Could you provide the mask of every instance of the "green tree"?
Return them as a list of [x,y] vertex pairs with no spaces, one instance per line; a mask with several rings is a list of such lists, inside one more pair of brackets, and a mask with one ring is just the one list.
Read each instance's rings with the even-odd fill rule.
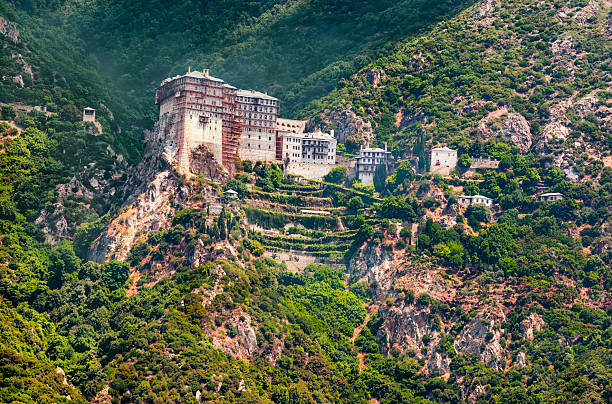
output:
[[60,112],[59,110],[59,115],[63,120],[71,122],[76,122],[80,120],[81,119],[81,115],[79,110],[78,109],[73,103],[70,103],[61,108]]
[[387,171],[386,166],[385,164],[381,164],[376,167],[373,179],[373,184],[376,191],[380,193],[384,192],[385,188],[385,182],[387,178]]
[[230,179],[229,181],[224,184],[223,189],[225,191],[229,190],[233,190],[237,192],[239,197],[242,198],[246,197],[249,195],[249,191],[246,185],[242,182],[236,179]]
[[1,111],[1,115],[3,120],[12,121],[16,118],[16,113],[15,109],[11,106],[6,105],[2,107]]
[[457,162],[457,166],[462,170],[464,171],[470,168],[472,163],[472,160],[469,155],[464,153],[465,154],[461,154]]
[[364,203],[361,197],[359,196],[354,196],[348,201],[347,206],[348,209],[354,212],[356,212],[364,208]]
[[124,262],[120,261],[113,260],[108,262],[103,265],[102,272],[102,278],[107,285],[111,290],[117,289],[123,287],[123,286],[129,277],[130,272],[130,268],[128,264]]
[[347,178],[347,174],[348,170],[346,166],[341,165],[333,168],[329,173],[324,176],[324,181],[336,184],[343,184]]
[[491,218],[491,213],[489,209],[486,205],[482,204],[471,204],[466,210],[465,214],[466,218],[471,219],[478,222],[489,222]]

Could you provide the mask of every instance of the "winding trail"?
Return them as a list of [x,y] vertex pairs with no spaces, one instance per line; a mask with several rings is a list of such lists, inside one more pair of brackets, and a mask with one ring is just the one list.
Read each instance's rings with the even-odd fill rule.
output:
[[[379,306],[378,302],[373,304],[366,304],[367,312],[365,317],[362,323],[354,329],[353,334],[351,338],[351,343],[354,344],[357,338],[363,329],[367,324],[370,320],[373,315],[378,311]],[[364,364],[365,353],[359,351],[358,355],[359,363],[359,370],[360,372],[364,370],[366,365]],[[344,278],[345,289],[348,293],[349,289],[349,283],[350,275],[346,274]]]
[[[367,307],[368,311],[367,312],[363,322],[359,326],[354,329],[353,335],[351,339],[351,343],[354,344],[356,339],[359,335],[362,330],[367,324],[373,315],[378,311],[379,305],[377,304],[372,304]],[[359,370],[360,372],[364,370],[366,366],[364,361],[365,353],[359,351],[358,355],[359,363]]]

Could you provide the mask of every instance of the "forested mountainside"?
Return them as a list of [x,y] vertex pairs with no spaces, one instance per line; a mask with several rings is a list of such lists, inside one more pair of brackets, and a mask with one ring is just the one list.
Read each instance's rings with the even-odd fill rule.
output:
[[396,51],[379,59],[349,79],[342,82],[341,87],[302,113],[310,119],[316,112],[325,111],[314,121],[319,124],[341,117],[340,133],[355,126],[362,130],[352,132],[349,147],[364,138],[371,139],[374,132],[378,145],[391,140],[397,156],[409,154],[417,142],[434,137],[434,143],[449,143],[461,152],[484,153],[479,148],[484,140],[497,139],[513,145],[523,154],[532,152],[551,159],[553,165],[563,168],[572,179],[589,177],[589,158],[601,169],[600,162],[609,155],[611,144],[610,92],[611,26],[608,1],[507,1],[491,0],[482,2],[459,16],[437,25],[431,33],[406,42]]
[[[604,403],[612,401],[612,249],[611,69],[612,6],[609,1],[481,1],[477,2],[373,1],[218,2],[28,1],[0,2],[0,104],[0,402],[163,402],[392,403]],[[307,181],[284,174],[277,165],[243,161],[233,179],[203,152],[190,168],[194,176],[179,176],[165,150],[173,141],[167,118],[153,126],[153,89],[165,75],[181,72],[189,65],[211,67],[213,74],[240,85],[274,92],[313,127],[334,128],[347,155],[366,142],[390,146],[397,163],[393,173],[377,170],[373,186],[350,181],[345,167],[337,167],[322,181]],[[458,167],[449,176],[429,175],[427,153],[435,145],[449,145],[460,152]],[[479,194],[494,198],[495,205],[460,206],[458,196]],[[497,169],[473,169],[469,165],[478,156],[500,160]],[[97,108],[97,124],[79,122],[84,106]],[[561,201],[539,202],[535,196],[547,191],[563,193]],[[219,200],[229,188],[238,191],[238,200]],[[47,106],[41,112],[26,106]]]
[[470,4],[472,0],[443,0],[434,4],[425,0],[379,1],[286,1],[274,0],[241,2],[227,1],[136,2],[120,0],[108,2],[63,0],[44,2],[16,1],[18,14],[28,21],[33,33],[43,36],[51,33],[63,36],[69,56],[85,55],[109,86],[121,90],[114,97],[128,97],[130,111],[125,111],[150,126],[156,119],[150,95],[164,78],[186,71],[188,66],[207,66],[216,76],[242,88],[254,88],[267,91],[283,100],[282,108],[285,114],[294,114],[307,103],[326,94],[334,88],[338,80],[348,76],[373,60],[390,52],[398,41],[425,30],[442,19],[453,15]]

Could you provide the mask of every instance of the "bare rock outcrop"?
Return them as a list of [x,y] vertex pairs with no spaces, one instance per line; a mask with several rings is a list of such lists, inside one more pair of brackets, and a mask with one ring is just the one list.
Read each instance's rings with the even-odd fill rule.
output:
[[18,75],[13,77],[12,76],[11,81],[14,83],[18,85],[22,88],[25,86],[22,75]]
[[596,17],[600,10],[600,2],[596,0],[590,0],[588,4],[575,14],[574,19],[577,23],[581,25],[585,25],[591,18]]
[[60,203],[56,203],[52,205],[52,209],[44,208],[34,223],[39,226],[42,226],[42,230],[45,235],[45,241],[53,246],[57,246],[62,240],[68,238],[68,234],[69,226],[64,214],[65,214],[65,207]]
[[491,15],[495,9],[501,5],[500,0],[482,0],[475,8],[473,13],[473,17],[478,19],[480,18],[487,17]]
[[384,249],[378,244],[370,243],[353,258],[349,265],[349,271],[357,276],[359,279],[368,283],[376,282],[377,287],[375,292],[377,298],[384,298],[391,292],[397,269],[397,265],[394,262],[392,252]]
[[565,36],[559,38],[553,42],[552,41],[551,47],[551,51],[553,54],[555,60],[558,61],[565,57],[566,57],[574,52],[574,47],[573,40],[571,36]]
[[585,118],[588,114],[596,112],[599,102],[598,98],[590,95],[581,99],[573,105],[577,113],[581,118]]
[[516,367],[520,369],[525,368],[527,365],[526,355],[525,352],[519,352],[516,357],[515,362]]
[[111,404],[112,402],[112,397],[109,392],[110,388],[109,386],[105,386],[102,390],[97,393],[96,396],[91,400],[92,404]]
[[32,69],[32,68],[28,62],[23,58],[22,54],[11,54],[11,58],[13,59],[22,66],[22,71],[29,76],[31,80],[34,80],[34,75]]
[[386,308],[381,312],[384,320],[378,332],[377,336],[383,355],[389,355],[393,349],[402,352],[409,350],[420,351],[425,345],[422,338],[426,335],[431,338],[436,336],[440,333],[435,330],[433,317],[429,311],[420,309],[411,304],[407,305],[403,305]]
[[430,64],[420,51],[419,53],[414,54],[411,58],[408,63],[408,68],[413,71],[418,72],[419,72],[431,66],[430,65]]
[[386,74],[384,70],[378,69],[367,69],[364,74],[366,79],[372,86],[376,87],[386,78]]
[[244,312],[240,311],[234,313],[227,321],[235,331],[235,335],[232,336],[227,333],[223,333],[215,332],[212,336],[212,342],[214,346],[231,355],[243,359],[247,359],[259,350],[255,332],[250,315]]
[[[373,131],[371,123],[359,116],[349,106],[343,109],[327,111],[321,116],[324,126],[335,128],[335,135],[339,142],[343,143],[350,140],[357,144],[363,144],[372,140],[373,136]],[[314,122],[310,120],[308,127],[316,126]]]
[[7,20],[0,16],[0,33],[7,37],[15,44],[19,44],[20,40],[19,38],[20,34],[18,29],[17,29],[15,24]]
[[541,331],[545,325],[544,321],[540,315],[536,313],[532,313],[522,321],[519,326],[519,329],[524,338],[532,341],[534,338],[534,331]]
[[453,345],[454,349],[459,353],[470,354],[478,357],[480,361],[497,370],[505,369],[504,350],[500,343],[503,331],[499,326],[506,320],[503,316],[503,312],[492,311],[481,313],[475,316],[463,329],[457,337]]
[[165,171],[156,175],[143,192],[136,196],[136,200],[124,208],[123,212],[111,222],[107,228],[90,248],[89,257],[92,261],[102,262],[109,259],[125,260],[132,245],[137,239],[138,235],[158,230],[168,224],[169,220],[176,210],[175,200],[181,200],[187,198],[188,190],[183,186],[179,186],[178,177],[169,171]]
[[523,153],[528,151],[532,144],[532,139],[530,131],[530,126],[528,122],[521,114],[515,113],[510,113],[502,126],[502,133],[507,137],[511,139],[512,141],[519,149]]
[[[182,208],[191,201],[191,189],[178,174],[175,168],[177,164],[177,133],[174,116],[169,113],[160,118],[153,130],[147,133],[145,155],[137,167],[130,173],[124,187],[124,194],[127,195],[122,211],[92,245],[89,252],[89,259],[100,262],[111,259],[125,259],[133,243],[141,236],[151,231],[156,231],[168,225],[176,210]],[[210,180],[223,181],[229,176],[214,159],[206,147],[202,146],[190,157],[190,168]]]
[[[532,145],[533,141],[531,133],[531,129],[528,121],[520,113],[508,113],[506,106],[492,112],[479,122],[477,131],[479,135],[488,138],[494,137],[501,131],[503,135],[511,140],[519,149],[521,153],[526,153]],[[467,106],[463,108],[469,108]]]
[[542,129],[542,135],[535,147],[535,150],[540,153],[546,152],[547,148],[547,143],[556,139],[564,140],[569,136],[570,132],[569,126],[570,124],[569,120],[565,117],[566,112],[573,104],[571,99],[567,99],[556,104],[550,108],[549,121]]
[[229,179],[229,174],[222,165],[218,163],[208,148],[204,145],[199,145],[192,153],[190,161],[190,171],[195,175],[201,174],[208,179],[220,179],[221,181],[225,181]]

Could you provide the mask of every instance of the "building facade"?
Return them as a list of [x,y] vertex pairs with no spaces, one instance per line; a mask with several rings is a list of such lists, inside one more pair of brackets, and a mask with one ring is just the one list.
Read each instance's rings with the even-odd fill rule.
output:
[[272,161],[276,160],[277,138],[277,122],[279,107],[279,100],[266,94],[252,90],[238,90],[237,95],[237,110],[242,122],[242,131],[240,139],[239,157],[243,160],[260,161]]
[[355,169],[357,178],[364,184],[372,184],[373,182],[374,176],[376,169],[379,165],[385,165],[388,172],[391,161],[391,153],[387,149],[386,144],[384,149],[380,148],[361,148],[359,157],[357,157]]
[[447,175],[455,169],[458,160],[457,155],[457,151],[446,147],[442,147],[440,148],[435,148],[431,150],[430,172],[434,174]]
[[311,133],[282,133],[282,156],[283,162],[289,163],[294,162],[320,164],[328,165],[326,164],[336,165],[336,149],[337,141],[334,136],[334,132],[326,133],[319,131]]
[[555,201],[563,199],[563,195],[564,194],[552,192],[554,193],[547,193],[541,194],[537,196],[537,200],[542,202],[545,201]]
[[176,155],[179,173],[189,173],[191,153],[201,145],[205,145],[213,155],[216,160],[228,167],[235,163],[239,141],[239,133],[234,130],[240,128],[239,118],[236,114],[236,99],[237,89],[226,83],[221,79],[210,76],[208,69],[201,71],[189,71],[186,75],[173,77],[164,80],[156,92],[156,103],[159,108],[160,117],[165,114],[174,114],[176,128]]
[[485,196],[479,195],[474,195],[470,196],[464,195],[465,196],[460,196],[458,197],[458,201],[459,205],[466,206],[472,205],[475,204],[483,204],[487,206],[492,206],[493,202],[493,200],[492,199]]
[[233,171],[239,160],[283,162],[286,158],[296,163],[315,164],[326,166],[335,164],[336,141],[333,135],[318,132],[305,134],[306,121],[302,121],[279,118],[279,99],[258,91],[238,89],[213,76],[206,69],[202,71],[189,71],[185,74],[165,79],[157,90],[155,101],[159,108],[159,116],[169,115],[176,132],[176,145],[172,141],[168,151],[174,155],[180,173],[189,173],[191,158],[194,151],[202,145],[207,148],[218,162],[223,164],[228,170]]

